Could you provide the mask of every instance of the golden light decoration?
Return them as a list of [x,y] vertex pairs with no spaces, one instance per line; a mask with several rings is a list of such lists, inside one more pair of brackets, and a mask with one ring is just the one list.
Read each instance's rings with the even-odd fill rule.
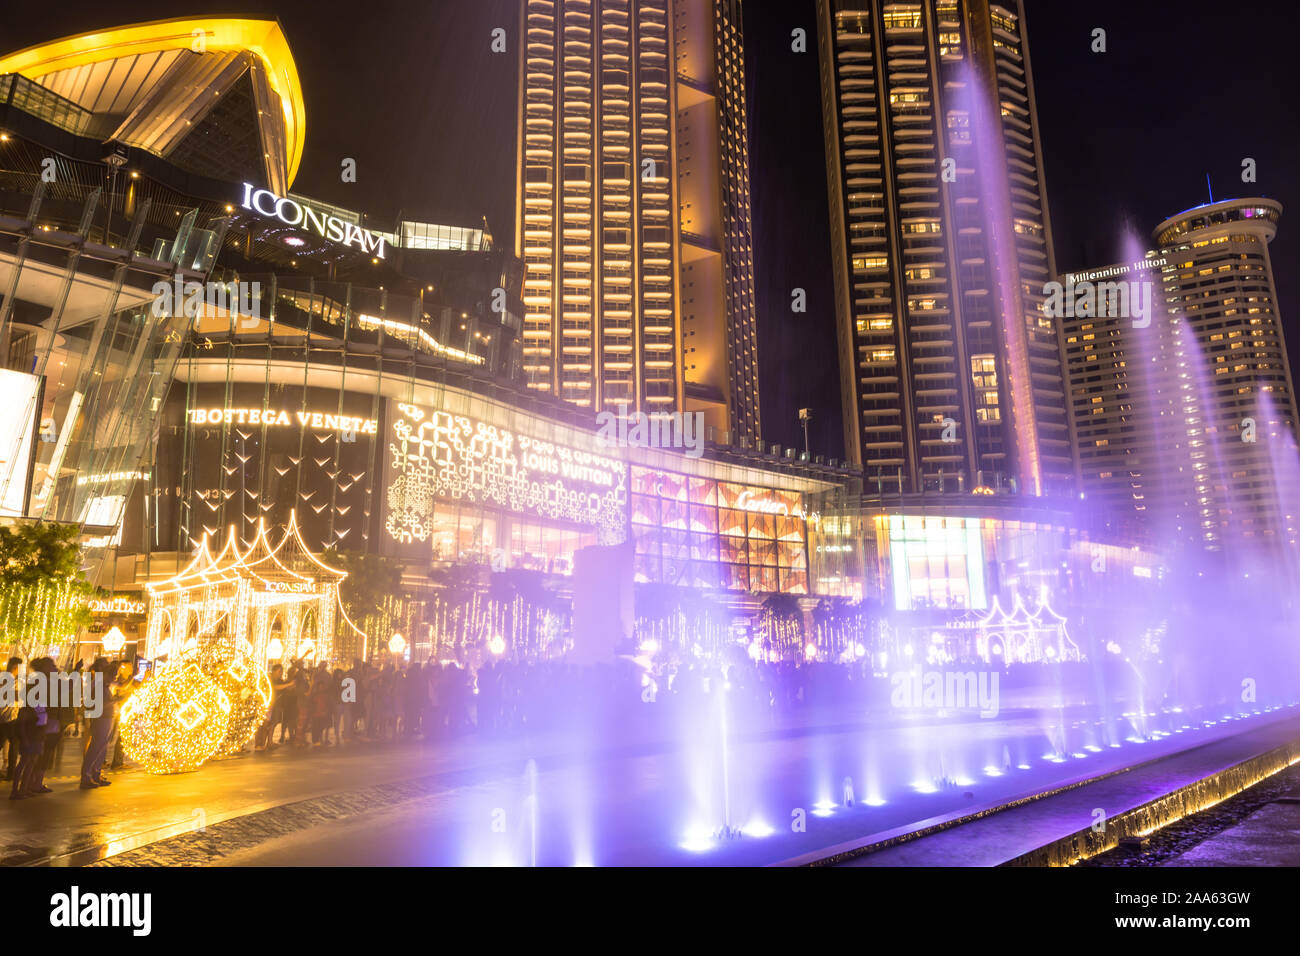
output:
[[116,654],[120,652],[125,644],[125,636],[119,627],[113,626],[104,636],[101,643],[105,653],[110,654]]
[[283,659],[284,653],[283,645],[279,637],[272,637],[269,642],[267,648],[267,656],[269,660],[279,661]]
[[390,639],[388,646],[391,653],[401,655],[405,650],[407,645],[403,636],[399,633],[394,633]]
[[121,710],[119,730],[127,755],[150,773],[160,774],[194,771],[218,750],[226,735],[232,703],[228,695],[192,661],[165,668],[127,699]]
[[225,734],[216,751],[220,755],[237,753],[251,740],[268,715],[272,697],[270,678],[265,668],[258,664],[246,649],[247,641],[241,641],[241,648],[218,642],[207,643],[184,659],[194,663],[226,696],[231,704]]

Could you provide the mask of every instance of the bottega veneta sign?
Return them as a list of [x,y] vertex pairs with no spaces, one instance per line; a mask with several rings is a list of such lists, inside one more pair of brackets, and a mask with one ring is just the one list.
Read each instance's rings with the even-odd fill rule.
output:
[[356,432],[363,434],[377,434],[377,420],[325,412],[297,410],[291,412],[284,410],[249,408],[195,408],[188,411],[190,424],[202,425],[239,424],[283,427],[295,424],[305,428]]
[[385,257],[386,238],[294,198],[278,196],[269,190],[244,183],[242,206],[263,216],[275,218],[287,225],[314,232],[331,241],[345,245],[354,245],[363,252],[381,258]]

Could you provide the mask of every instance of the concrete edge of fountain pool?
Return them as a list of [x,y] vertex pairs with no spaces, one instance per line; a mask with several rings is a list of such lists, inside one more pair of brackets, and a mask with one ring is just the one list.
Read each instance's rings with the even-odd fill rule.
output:
[[[964,809],[827,847],[773,864],[779,866],[1067,866],[1115,847],[1124,838],[1142,836],[1220,802],[1300,761],[1300,717],[1278,720],[1247,733],[1232,736],[1099,775],[1081,777],[1049,790],[1033,792],[972,810]],[[1121,804],[1119,811],[1107,814],[1101,831],[1093,830],[1092,812],[1108,802]],[[1090,821],[1081,827],[1072,824],[1080,820]]]

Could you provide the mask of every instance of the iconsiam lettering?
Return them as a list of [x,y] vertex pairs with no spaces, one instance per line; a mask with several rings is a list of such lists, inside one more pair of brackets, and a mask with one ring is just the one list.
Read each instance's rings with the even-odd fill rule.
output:
[[427,541],[431,533],[435,499],[461,501],[593,527],[604,544],[623,540],[627,494],[625,465],[619,460],[514,433],[465,417],[399,403],[389,449],[394,477],[388,489],[387,532],[399,542]]
[[323,238],[344,245],[354,245],[363,252],[381,259],[385,258],[385,238],[382,236],[290,197],[280,197],[266,189],[258,189],[248,183],[244,183],[242,206],[263,216],[275,218],[288,225],[315,232]]

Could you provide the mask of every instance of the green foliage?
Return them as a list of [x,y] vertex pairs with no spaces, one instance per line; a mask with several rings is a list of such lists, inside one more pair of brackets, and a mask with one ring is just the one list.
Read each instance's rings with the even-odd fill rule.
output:
[[321,555],[321,560],[327,565],[347,572],[348,576],[340,585],[340,598],[349,617],[355,622],[378,615],[388,606],[386,599],[400,597],[402,565],[400,561],[380,555],[351,551],[340,551],[330,548]]
[[22,524],[11,527],[0,527],[0,587],[17,584],[34,585],[60,580],[85,583],[81,569],[82,553],[78,539],[79,529],[76,525],[41,522]]
[[46,523],[32,523],[0,528],[0,641],[27,649],[40,645],[57,643],[70,639],[80,627],[92,622],[86,601],[94,590],[81,570],[82,554],[77,526]]

